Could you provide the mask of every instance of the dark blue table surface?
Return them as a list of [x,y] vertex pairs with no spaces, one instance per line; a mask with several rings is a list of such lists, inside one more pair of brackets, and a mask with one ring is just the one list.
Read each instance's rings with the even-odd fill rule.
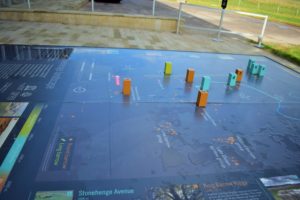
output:
[[[0,142],[0,182],[1,190],[0,199],[62,199],[66,200],[111,199],[155,199],[159,200],[184,199],[263,199],[286,198],[288,194],[300,199],[300,75],[263,56],[170,51],[101,48],[0,45],[0,112],[1,124],[9,120],[9,125],[4,125],[1,129]],[[41,111],[19,153],[9,174],[5,175],[7,155],[16,153],[12,147],[18,140],[23,128],[37,106],[41,106]],[[206,108],[197,108],[195,104],[202,76],[210,76],[212,81]],[[245,73],[249,58],[267,66],[266,76],[259,77]],[[227,78],[229,73],[234,73],[237,68],[244,69],[243,81],[235,87],[227,87]],[[130,97],[123,97],[122,92],[122,82],[124,78],[131,78],[132,84]],[[193,84],[186,84],[185,79],[186,70],[191,67],[195,69],[195,79]],[[164,76],[164,64],[167,60],[173,63],[173,72],[171,76]]]

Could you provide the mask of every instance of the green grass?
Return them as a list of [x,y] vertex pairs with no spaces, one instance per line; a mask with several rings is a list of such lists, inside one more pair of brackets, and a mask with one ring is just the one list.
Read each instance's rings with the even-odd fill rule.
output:
[[[300,0],[228,0],[227,9],[234,10],[240,10],[242,11],[268,15],[270,20],[277,21],[293,25],[300,26]],[[221,0],[187,0],[188,3],[201,5],[210,7],[219,8],[221,4]],[[172,1],[178,1],[176,0],[169,0]]]
[[276,55],[292,62],[300,66],[300,45],[285,45],[272,43],[270,44],[264,44],[266,50],[267,50]]

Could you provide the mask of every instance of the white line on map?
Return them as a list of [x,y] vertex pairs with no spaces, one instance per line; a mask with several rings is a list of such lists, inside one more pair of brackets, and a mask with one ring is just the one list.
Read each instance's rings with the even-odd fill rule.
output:
[[131,90],[133,101],[135,101],[136,100],[135,95],[133,88]]
[[83,72],[85,66],[85,62],[83,62],[81,66],[81,67],[80,71]]
[[162,84],[161,82],[162,81],[158,79],[158,83],[161,89],[164,90],[165,89]]
[[140,96],[139,95],[137,86],[135,86],[135,90],[137,99],[139,101],[140,100]]
[[214,120],[208,113],[205,109],[205,113],[208,118],[214,126],[218,126],[217,125]]

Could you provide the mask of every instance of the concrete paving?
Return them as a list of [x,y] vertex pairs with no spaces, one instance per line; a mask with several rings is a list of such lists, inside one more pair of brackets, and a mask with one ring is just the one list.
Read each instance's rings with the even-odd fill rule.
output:
[[[263,18],[255,18],[243,15],[233,13],[229,11],[225,14],[223,26],[224,30],[229,30],[235,32],[246,33],[242,35],[248,39],[256,41],[261,33],[263,22]],[[218,28],[220,17],[220,10],[213,9],[209,9],[202,7],[197,8],[193,7],[185,6],[182,15],[186,25],[197,27],[216,29]],[[300,27],[284,24],[277,22],[271,22],[269,19],[266,29],[264,39],[265,42],[279,43],[284,44],[300,45]],[[108,12],[132,14],[152,15],[152,0],[123,0],[121,4],[95,3],[95,12]],[[156,8],[155,15],[160,16],[177,17],[179,5],[180,4],[166,0],[156,0]],[[91,3],[89,3],[80,9],[86,11],[91,9]]]
[[[263,23],[263,19],[258,19],[251,17],[244,16],[227,12],[224,19],[224,29],[236,32],[247,33],[242,36],[256,41],[261,31]],[[128,14],[152,15],[152,10],[153,0],[122,0],[120,4],[116,4],[96,2],[94,4],[95,12],[104,12]],[[269,22],[266,29],[264,40],[266,42],[297,45],[300,45],[300,28],[295,26],[288,25],[276,22]],[[183,15],[186,24],[191,26],[217,29],[218,27],[220,15],[220,10],[189,7],[185,7]],[[72,10],[91,11],[91,3],[87,0],[53,0],[49,1],[39,0],[31,0],[31,9],[50,10]],[[156,0],[156,15],[158,16],[177,17],[179,4],[175,2],[171,2],[167,0]],[[20,4],[13,4],[11,8],[22,8],[27,9],[27,2],[25,1]]]
[[[227,53],[246,54],[265,55],[299,72],[299,67],[289,62],[279,58],[267,52],[257,48],[245,38],[240,36],[225,34],[222,35],[223,42],[214,42],[212,39],[216,37],[216,33],[201,31],[195,31],[186,29],[182,29],[180,35],[165,32],[161,33],[148,31],[120,28],[86,26],[82,25],[78,26],[58,24],[27,22],[18,22],[0,21],[0,43],[11,44],[61,45],[87,46],[100,47],[109,47],[128,48],[151,49],[181,50],[186,51],[214,52]],[[123,0],[121,4],[95,3],[95,11],[133,14],[152,15],[152,0]],[[265,41],[274,41],[283,43],[300,44],[300,39],[299,28],[272,22],[267,26]],[[184,10],[183,16],[186,24],[194,26],[200,26],[210,28],[217,28],[219,17],[218,11],[208,11],[204,9],[199,9],[189,8]],[[247,17],[238,19],[233,15],[228,15],[224,25],[226,29],[235,31],[252,32],[258,33],[262,24],[260,20]],[[156,8],[156,15],[163,16],[176,17],[178,13],[178,4],[169,2],[168,0],[157,0]],[[65,4],[58,4],[56,0],[52,5],[48,5],[48,8],[62,10]],[[88,11],[92,8],[90,3],[85,4],[78,9]],[[40,0],[35,0],[37,5],[42,6],[47,4],[42,4]],[[86,0],[76,0],[76,5]],[[248,22],[254,25],[245,25]],[[257,37],[250,38],[255,40]]]
[[[84,6],[84,5],[88,3],[88,0],[53,0],[49,1],[41,0],[30,0],[30,8],[32,9],[45,10],[51,11],[52,10],[56,11],[59,10],[77,10]],[[19,9],[28,9],[29,5],[27,0],[1,0],[7,2],[5,3],[0,3],[0,7],[6,8]]]
[[104,47],[129,48],[148,49],[180,50],[185,51],[213,52],[239,54],[265,55],[300,73],[300,68],[297,66],[258,48],[254,47],[254,44],[249,43],[243,38],[231,35],[223,36],[223,42],[214,42],[213,40],[216,36],[215,34],[205,33],[199,34],[199,31],[185,31],[181,34],[178,35],[174,33],[148,31],[122,28],[100,27],[81,25],[71,25],[30,22],[0,21],[0,43],[5,44],[21,44],[44,45],[81,46]]
[[[223,28],[234,32],[247,33],[243,36],[253,40],[257,40],[257,35],[261,34],[263,23],[263,19],[254,18],[234,13],[226,10],[223,24]],[[269,21],[266,28],[264,40],[266,42],[278,43],[285,44],[300,45],[300,27],[284,24],[277,22],[273,22]],[[185,6],[184,9],[183,19],[184,19],[187,25],[198,27],[211,28],[215,28],[218,26],[220,18],[220,10],[209,9],[202,7],[197,8],[193,7]],[[170,8],[178,9],[178,3],[169,2],[168,0],[158,0],[162,5],[172,7]],[[251,34],[253,35],[246,35]]]

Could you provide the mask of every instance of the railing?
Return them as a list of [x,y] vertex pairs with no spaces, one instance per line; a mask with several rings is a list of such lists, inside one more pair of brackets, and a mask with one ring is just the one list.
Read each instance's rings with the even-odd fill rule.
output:
[[[259,14],[244,12],[232,10],[219,9],[215,8],[210,8],[198,5],[182,3],[180,3],[179,8],[177,22],[177,29],[176,33],[179,34],[180,28],[180,27],[192,29],[208,31],[218,32],[218,38],[217,36],[216,41],[220,40],[221,33],[233,34],[245,36],[257,36],[258,38],[258,47],[262,47],[262,42],[264,37],[266,26],[267,26],[268,16]],[[209,10],[215,10],[219,11],[222,10],[221,13],[220,21],[219,26],[217,29],[211,28],[198,27],[189,25],[181,25],[182,12],[183,6],[195,7],[202,8]],[[258,34],[254,34],[248,33],[223,30],[222,26],[225,15],[225,13],[233,13],[259,18],[263,18],[264,20],[262,28],[260,33]]]
[[[156,0],[153,0],[152,7],[152,16],[155,16],[156,6]],[[91,0],[91,11],[94,12],[95,10],[95,5],[94,7],[95,3],[95,0]],[[26,3],[27,1],[27,8],[30,9],[31,9],[31,0],[27,0]],[[5,4],[6,6],[10,6],[11,4],[11,0],[10,0],[6,3]],[[1,6],[1,0],[0,2],[0,8]]]
[[152,11],[152,16],[155,16],[156,4],[156,0],[153,0]]

